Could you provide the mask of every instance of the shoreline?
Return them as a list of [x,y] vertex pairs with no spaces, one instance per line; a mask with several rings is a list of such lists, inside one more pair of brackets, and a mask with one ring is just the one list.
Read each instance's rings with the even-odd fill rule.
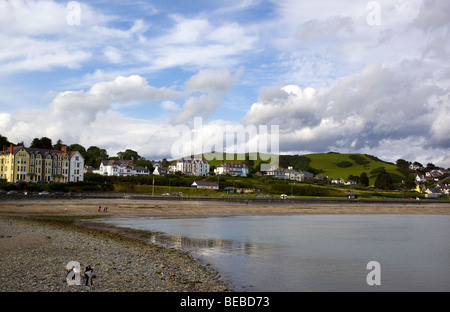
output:
[[[0,278],[0,292],[231,292],[229,285],[221,281],[218,273],[186,252],[149,243],[135,232],[118,230],[90,224],[36,218],[18,215],[12,218],[12,225],[8,225],[11,218],[0,215],[0,263],[3,268]],[[80,285],[69,285],[66,279],[68,262],[77,261],[81,269]],[[91,263],[97,276],[93,281],[93,287],[85,286],[84,268]]]
[[[163,217],[176,216],[241,215],[279,215],[302,214],[429,214],[446,215],[450,214],[450,202],[423,202],[375,203],[360,202],[356,203],[324,203],[320,202],[308,203],[253,203],[206,201],[149,200],[117,198],[91,198],[89,199],[45,199],[9,200],[0,202],[0,216],[57,215],[78,216],[82,215],[125,216],[159,216]],[[102,211],[107,207],[107,212]]]
[[[233,291],[230,286],[221,280],[218,272],[186,252],[146,241],[146,231],[142,231],[106,226],[99,223],[78,220],[91,217],[196,217],[246,215],[347,214],[379,214],[450,215],[450,203],[404,204],[306,204],[254,204],[184,201],[131,200],[132,199],[50,199],[6,201],[0,203],[0,262],[4,270],[0,277],[0,292],[73,292],[95,291],[100,292],[224,292]],[[65,279],[66,270],[65,265],[71,261],[80,262],[82,273],[87,263],[92,264],[97,275],[93,289],[83,285],[68,285]],[[12,227],[7,224],[12,217]]]

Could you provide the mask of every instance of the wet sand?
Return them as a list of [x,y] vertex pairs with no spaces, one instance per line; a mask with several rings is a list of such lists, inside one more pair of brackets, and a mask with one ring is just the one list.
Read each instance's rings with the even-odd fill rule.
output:
[[[386,203],[341,203],[337,204],[305,203],[270,203],[264,204],[246,203],[229,203],[210,201],[183,201],[161,200],[137,200],[117,198],[117,199],[66,199],[13,200],[0,202],[0,215],[6,216],[23,215],[65,215],[80,216],[97,215],[120,216],[184,216],[221,215],[280,215],[313,214],[440,214],[446,215],[450,214],[450,203],[428,202]],[[100,213],[97,209],[101,206]],[[107,212],[103,211],[107,206]]]

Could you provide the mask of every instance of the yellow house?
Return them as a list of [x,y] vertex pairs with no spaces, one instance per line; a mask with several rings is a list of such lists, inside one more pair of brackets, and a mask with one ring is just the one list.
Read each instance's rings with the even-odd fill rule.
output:
[[22,146],[14,146],[10,145],[9,149],[4,147],[2,152],[0,152],[0,178],[7,181],[13,183],[23,181],[29,181],[29,170],[30,156],[27,150]]
[[61,150],[54,150],[34,148],[26,148],[22,146],[15,146],[11,145],[10,147],[4,147],[0,154],[0,181],[5,181],[13,183],[22,181],[31,182],[70,182],[71,152],[67,153],[67,147],[63,146]]
[[61,166],[65,163],[61,160],[65,158],[68,159],[67,153],[63,152],[63,151],[34,148],[27,148],[30,155],[30,165],[29,169],[30,181],[35,182],[67,182],[67,179],[62,179],[59,172],[61,172]]
[[417,184],[415,189],[414,190],[420,193],[424,193],[426,191],[426,187],[423,185]]

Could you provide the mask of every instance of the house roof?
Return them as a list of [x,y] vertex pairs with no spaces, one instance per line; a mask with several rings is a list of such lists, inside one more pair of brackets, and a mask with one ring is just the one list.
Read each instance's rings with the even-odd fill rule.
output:
[[126,166],[129,167],[134,166],[134,164],[133,160],[103,160],[100,162],[104,165],[102,166],[120,165]]
[[[18,152],[23,149],[27,151],[30,154],[40,154],[45,155],[49,154],[53,155],[58,154],[65,154],[65,152],[61,150],[46,149],[40,148],[36,148],[20,146],[13,146],[12,150],[12,154],[16,154]],[[6,150],[2,151],[0,151],[0,154],[9,154],[11,150],[9,149],[11,148],[6,148]],[[71,153],[76,153],[74,152],[68,152]]]
[[186,159],[182,158],[177,161],[178,162],[183,162],[192,163],[196,162],[199,163],[203,163],[207,164],[208,162],[206,160],[199,158],[193,158],[189,159],[191,158]]
[[198,186],[217,186],[219,185],[215,182],[211,182],[199,181],[194,181],[193,184],[195,183]]
[[232,163],[222,163],[217,167],[221,167],[236,168],[247,168],[247,165],[243,163],[236,164]]

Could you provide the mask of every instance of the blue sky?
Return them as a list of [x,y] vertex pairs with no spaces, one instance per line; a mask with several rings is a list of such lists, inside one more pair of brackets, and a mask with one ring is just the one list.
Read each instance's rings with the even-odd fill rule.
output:
[[300,1],[292,0],[270,1],[249,0],[245,1],[62,1],[0,0],[0,134],[12,141],[30,143],[34,137],[46,136],[65,143],[106,148],[111,156],[129,147],[150,159],[171,158],[176,137],[173,132],[177,125],[192,126],[194,117],[202,117],[203,135],[206,140],[226,126],[279,125],[279,152],[284,153],[300,153],[338,151],[368,153],[393,162],[400,158],[450,167],[450,114],[449,21],[447,17],[450,7],[447,1],[418,0],[408,1]]

